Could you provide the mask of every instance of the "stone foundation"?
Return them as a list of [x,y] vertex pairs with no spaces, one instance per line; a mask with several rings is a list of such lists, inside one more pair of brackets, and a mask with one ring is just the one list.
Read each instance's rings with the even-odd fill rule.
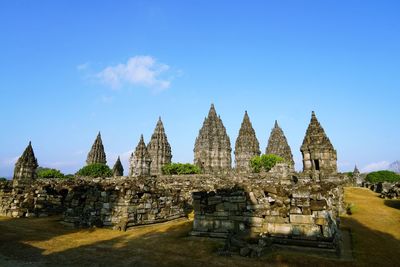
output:
[[88,179],[80,178],[69,180],[41,179],[24,188],[13,188],[10,182],[1,182],[0,187],[0,215],[12,217],[37,217],[58,214],[63,214],[65,222],[83,227],[96,225],[124,229],[132,226],[162,222],[185,216],[194,209],[195,216],[192,234],[197,235],[224,237],[230,232],[247,232],[251,235],[264,235],[312,240],[333,240],[337,232],[336,219],[341,209],[343,198],[343,189],[339,183],[316,183],[308,177],[301,174],[286,172],[286,176],[282,177],[282,165],[267,173],[255,174],[246,174],[231,173],[227,175],[199,175],[165,176],[142,178],[119,177],[103,179]]
[[193,192],[193,205],[195,214],[192,235],[216,237],[226,237],[229,233],[246,234],[250,237],[265,236],[289,239],[299,239],[319,241],[334,241],[338,232],[337,220],[343,201],[343,189],[335,184],[329,183],[311,184],[313,183],[284,185],[274,183],[251,186],[236,186],[232,188],[222,189],[211,192]]

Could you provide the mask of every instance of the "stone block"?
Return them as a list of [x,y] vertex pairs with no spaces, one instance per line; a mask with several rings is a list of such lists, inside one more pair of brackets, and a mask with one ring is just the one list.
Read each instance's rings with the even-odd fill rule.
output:
[[326,200],[311,200],[310,202],[310,206],[311,210],[316,211],[321,211],[327,209],[327,204]]
[[299,225],[293,224],[293,235],[299,236],[312,237],[316,237],[321,236],[321,231],[320,227],[316,225],[298,224]]
[[290,224],[269,223],[268,223],[266,227],[262,228],[264,229],[266,228],[268,233],[272,235],[284,235],[288,236],[292,234],[292,225]]
[[296,224],[313,224],[314,222],[313,217],[310,215],[299,215],[291,214],[290,217],[290,222]]
[[301,189],[293,191],[292,196],[294,198],[309,198],[311,193],[309,190]]

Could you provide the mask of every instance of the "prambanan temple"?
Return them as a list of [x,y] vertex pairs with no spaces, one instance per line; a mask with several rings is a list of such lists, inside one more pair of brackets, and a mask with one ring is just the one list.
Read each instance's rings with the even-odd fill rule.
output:
[[[160,117],[147,146],[142,135],[130,158],[128,176],[123,176],[124,170],[119,157],[113,167],[113,177],[105,178],[76,177],[72,179],[38,179],[36,173],[38,165],[31,142],[16,163],[13,182],[0,182],[0,215],[15,217],[34,217],[63,214],[64,221],[77,227],[100,226],[123,230],[133,226],[167,221],[186,216],[194,210],[193,228],[190,235],[227,238],[226,250],[230,249],[233,239],[243,237],[262,240],[258,244],[288,244],[323,248],[336,251],[340,246],[339,215],[343,207],[343,187],[346,177],[337,172],[337,153],[313,111],[300,151],[303,158],[303,172],[295,172],[292,152],[282,128],[275,121],[264,153],[277,155],[285,160],[269,170],[254,174],[249,161],[262,152],[248,113],[245,112],[235,144],[233,167],[231,142],[221,118],[212,104],[194,143],[194,164],[200,168],[202,174],[186,175],[164,175],[161,167],[172,162],[172,152],[163,123]],[[87,156],[87,164],[97,163],[106,164],[106,156],[100,132]]]

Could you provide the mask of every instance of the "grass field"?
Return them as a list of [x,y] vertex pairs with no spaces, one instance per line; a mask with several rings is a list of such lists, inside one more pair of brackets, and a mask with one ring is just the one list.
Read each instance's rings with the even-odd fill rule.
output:
[[400,260],[400,201],[389,201],[378,198],[376,194],[366,189],[358,188],[346,188],[346,201],[355,205],[354,215],[342,217],[342,227],[351,231],[354,248],[354,261],[342,261],[292,252],[275,252],[258,259],[242,258],[238,256],[228,257],[217,256],[216,250],[223,245],[223,241],[212,239],[188,237],[188,233],[191,228],[191,222],[185,219],[162,224],[134,228],[126,232],[120,232],[107,229],[94,229],[80,230],[68,227],[60,223],[60,218],[16,219],[0,217],[0,266],[204,266],[340,266],[399,266]]

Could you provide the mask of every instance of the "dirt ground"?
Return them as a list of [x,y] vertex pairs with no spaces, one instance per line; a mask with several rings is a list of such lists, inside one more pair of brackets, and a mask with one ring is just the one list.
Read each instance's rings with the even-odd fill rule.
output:
[[366,189],[358,188],[346,188],[346,201],[355,205],[354,215],[342,217],[342,228],[351,230],[354,261],[346,261],[313,256],[302,253],[287,251],[273,252],[257,259],[243,258],[238,256],[226,257],[218,256],[216,251],[223,245],[223,241],[214,239],[189,237],[188,233],[191,229],[191,221],[186,219],[155,225],[132,228],[125,233],[107,229],[75,229],[60,223],[60,217],[23,219],[13,219],[0,217],[0,266],[203,266],[330,266],[399,266],[400,258],[400,200],[394,201],[379,199],[376,194]]

